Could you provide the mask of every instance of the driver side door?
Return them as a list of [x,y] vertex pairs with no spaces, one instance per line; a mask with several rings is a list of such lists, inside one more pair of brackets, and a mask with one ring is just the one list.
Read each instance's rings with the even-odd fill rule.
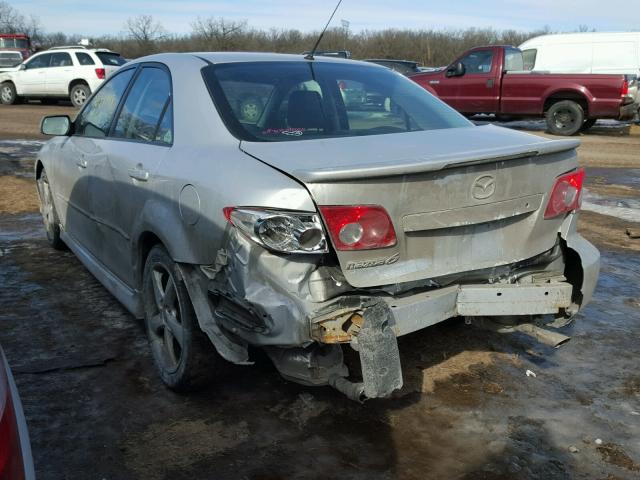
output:
[[457,76],[451,76],[443,75],[437,90],[439,97],[461,113],[493,113],[498,111],[500,82],[498,72],[499,62],[495,51],[491,48],[473,50],[455,62],[447,70],[452,69],[459,62],[464,65],[464,74]]
[[25,69],[17,71],[16,86],[18,95],[42,95],[46,93],[46,74],[48,70],[52,55],[51,53],[47,53],[35,56],[25,63]]

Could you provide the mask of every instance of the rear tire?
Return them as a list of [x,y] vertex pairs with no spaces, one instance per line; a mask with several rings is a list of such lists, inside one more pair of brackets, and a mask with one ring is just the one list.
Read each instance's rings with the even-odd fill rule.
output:
[[585,131],[591,128],[596,124],[597,120],[598,119],[588,119],[586,120],[585,120],[581,128],[581,131]]
[[145,264],[142,289],[144,312],[147,333],[155,364],[164,384],[174,391],[181,392],[191,391],[209,384],[215,373],[219,357],[207,336],[200,328],[187,290],[179,270],[165,248],[157,244],[150,251]]
[[91,94],[89,87],[85,84],[76,84],[71,88],[70,93],[70,99],[73,106],[77,108],[81,108],[84,104]]
[[17,94],[14,84],[10,82],[5,82],[0,85],[0,100],[2,104],[9,105],[20,103],[21,99]]
[[583,125],[585,117],[584,109],[577,103],[571,100],[563,100],[555,103],[549,108],[546,114],[546,121],[549,132],[555,135],[571,136],[579,132]]
[[36,183],[40,201],[40,209],[43,219],[48,243],[53,248],[57,250],[65,250],[66,246],[62,240],[60,234],[60,224],[58,215],[53,202],[53,197],[45,170],[43,170]]

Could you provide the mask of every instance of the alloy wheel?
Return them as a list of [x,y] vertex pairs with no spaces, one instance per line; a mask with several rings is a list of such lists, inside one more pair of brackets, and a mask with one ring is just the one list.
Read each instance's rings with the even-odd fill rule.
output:
[[76,89],[74,92],[74,103],[77,105],[81,105],[85,102],[87,97],[85,91],[81,89]]
[[42,178],[37,181],[41,199],[41,212],[47,235],[50,239],[53,238],[55,232],[56,222],[54,212],[54,208],[49,183],[44,179]]
[[152,310],[148,318],[148,326],[151,342],[151,346],[155,351],[156,357],[162,364],[164,369],[169,372],[175,372],[180,365],[184,344],[184,331],[181,319],[181,307],[174,279],[164,265],[157,263],[151,269],[151,281],[153,289],[153,300]]
[[3,102],[5,103],[9,103],[11,102],[13,97],[13,93],[10,87],[8,86],[4,86],[0,94]]

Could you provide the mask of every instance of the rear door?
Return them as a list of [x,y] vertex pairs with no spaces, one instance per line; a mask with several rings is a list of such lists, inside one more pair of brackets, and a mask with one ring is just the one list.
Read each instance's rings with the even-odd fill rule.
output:
[[457,110],[464,113],[493,113],[498,111],[500,93],[499,89],[500,67],[501,62],[498,57],[500,50],[492,48],[473,50],[454,63],[461,62],[465,67],[465,73],[460,76],[448,77],[444,74],[437,88],[438,93],[441,98]]
[[46,82],[46,93],[49,95],[60,96],[69,94],[68,87],[71,80],[73,80],[74,68],[71,54],[67,52],[56,52],[51,54],[51,60],[50,65],[45,74]]
[[95,163],[92,178],[89,183],[92,208],[97,222],[96,255],[113,273],[130,286],[135,286],[131,240],[131,234],[145,202],[153,201],[154,194],[155,174],[158,166],[167,155],[173,142],[173,114],[170,76],[168,69],[158,64],[141,68],[116,116],[109,137],[101,142],[104,153]]
[[19,95],[42,95],[46,94],[46,73],[49,67],[52,55],[51,53],[45,53],[33,57],[25,63],[25,69],[16,72],[16,84]]

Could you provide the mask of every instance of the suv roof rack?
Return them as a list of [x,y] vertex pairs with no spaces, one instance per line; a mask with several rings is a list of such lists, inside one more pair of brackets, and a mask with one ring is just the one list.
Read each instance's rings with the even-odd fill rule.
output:
[[74,45],[72,46],[58,46],[49,48],[48,50],[54,50],[73,49],[88,49],[84,46],[80,45]]

